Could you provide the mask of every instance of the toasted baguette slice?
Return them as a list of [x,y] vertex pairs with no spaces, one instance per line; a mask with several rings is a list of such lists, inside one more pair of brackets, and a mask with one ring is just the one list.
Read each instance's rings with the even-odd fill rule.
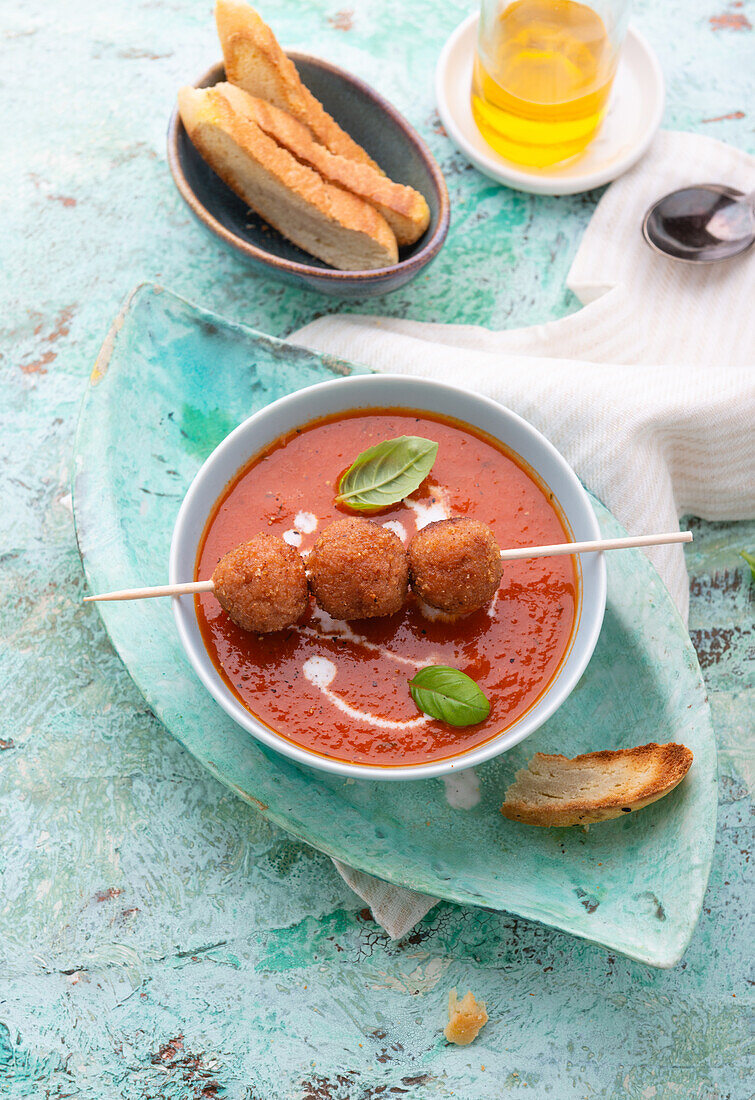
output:
[[562,755],[535,754],[527,767],[516,774],[515,781],[507,790],[501,812],[506,818],[538,826],[565,826],[590,824],[615,818],[639,809],[663,797],[681,782],[693,761],[693,753],[681,744],[670,743],[662,745],[652,743],[629,749],[582,754],[570,760]]
[[426,231],[430,218],[430,212],[424,197],[412,188],[394,182],[369,166],[332,153],[313,138],[309,130],[291,115],[231,84],[216,85],[236,110],[249,116],[260,128],[280,145],[286,148],[301,162],[315,169],[325,179],[366,200],[381,213],[393,230],[399,246],[413,244]]
[[370,166],[381,171],[365,150],[346,133],[325,110],[322,105],[302,83],[294,63],[286,56],[272,32],[253,8],[243,0],[217,0],[215,11],[216,23],[224,57],[227,80],[251,94],[287,111],[309,128],[315,137],[333,153]]
[[303,165],[260,130],[252,120],[238,113],[216,88],[199,89],[184,86],[178,94],[180,116],[194,145],[212,168],[249,206],[293,243],[336,268],[351,271],[373,270],[394,264],[399,256],[395,236],[381,215],[366,202],[326,182],[313,170]]

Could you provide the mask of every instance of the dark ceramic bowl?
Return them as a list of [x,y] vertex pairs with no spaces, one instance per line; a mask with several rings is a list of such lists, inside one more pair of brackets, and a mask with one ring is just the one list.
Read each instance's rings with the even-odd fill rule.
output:
[[[411,280],[440,252],[449,228],[449,199],[443,175],[426,145],[396,110],[362,81],[324,61],[294,52],[288,54],[295,63],[303,82],[346,131],[361,144],[393,180],[416,188],[427,200],[431,216],[428,229],[414,245],[400,249],[398,264],[370,271],[345,272],[334,269],[295,246],[261,219],[211,170],[192,144],[175,109],[168,128],[168,161],[175,183],[184,199],[200,222],[258,271],[293,285],[344,298],[358,298],[389,293]],[[207,88],[225,79],[223,63],[214,65],[195,85]]]

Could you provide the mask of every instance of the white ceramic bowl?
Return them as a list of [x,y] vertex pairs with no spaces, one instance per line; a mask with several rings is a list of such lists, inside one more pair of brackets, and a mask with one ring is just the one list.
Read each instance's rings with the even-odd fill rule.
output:
[[[487,432],[524,460],[553,491],[576,541],[599,539],[600,531],[587,494],[567,462],[541,434],[520,417],[494,401],[435,381],[386,375],[370,375],[339,379],[318,384],[276,401],[242,423],[211,454],[196,475],[180,508],[173,534],[169,566],[170,583],[192,579],[199,542],[211,510],[231,478],[253,455],[288,431],[325,415],[357,409],[408,408],[450,416]],[[524,739],[550,717],[571,693],[589,662],[601,629],[606,599],[606,573],[602,554],[580,556],[581,583],[576,625],[568,651],[554,679],[536,704],[508,729],[479,746],[447,760],[396,767],[354,764],[316,755],[276,734],[245,709],[220,678],[202,641],[192,596],[173,597],[174,612],[181,641],[198,677],[223,709],[240,725],[260,741],[298,763],[344,776],[365,779],[422,779],[472,767],[503,752]]]

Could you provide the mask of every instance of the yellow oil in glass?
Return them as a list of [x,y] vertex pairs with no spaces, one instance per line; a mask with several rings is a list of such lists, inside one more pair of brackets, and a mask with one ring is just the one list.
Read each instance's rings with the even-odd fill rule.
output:
[[593,9],[575,0],[515,0],[497,16],[475,59],[472,93],[473,116],[485,140],[503,157],[524,165],[542,167],[562,161],[581,153],[595,135],[604,115],[615,69],[615,57],[603,20]]

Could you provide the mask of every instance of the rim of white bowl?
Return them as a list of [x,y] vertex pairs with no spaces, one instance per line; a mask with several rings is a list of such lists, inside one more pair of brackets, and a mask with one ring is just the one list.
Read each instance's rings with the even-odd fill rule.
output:
[[[199,543],[208,517],[223,489],[246,462],[285,432],[339,412],[373,408],[404,408],[448,417],[490,434],[548,483],[536,464],[525,457],[500,434],[450,410],[471,403],[523,433],[558,470],[582,507],[582,516],[571,515],[563,505],[563,493],[554,493],[567,523],[581,522],[581,538],[600,539],[599,525],[585,488],[561,454],[537,429],[507,407],[487,397],[429,379],[390,374],[371,374],[345,377],[321,382],[281,397],[242,422],[210,454],[195,475],[178,512],[171,542],[169,564],[169,583],[187,580],[181,555],[188,554],[192,577]],[[272,729],[245,708],[220,677],[200,635],[193,596],[172,597],[173,611],[181,643],[195,672],[212,697],[233,720],[263,744],[301,765],[349,778],[369,780],[422,780],[465,770],[506,752],[543,725],[567,699],[589,663],[601,630],[606,605],[606,569],[602,553],[581,556],[580,597],[576,624],[566,653],[555,674],[535,703],[511,726],[468,751],[449,758],[418,764],[377,766],[344,761],[307,750]],[[235,461],[215,487],[206,488],[238,443],[260,426],[275,424],[290,410],[297,410],[285,426],[263,433],[241,461]],[[407,398],[385,400],[385,391],[398,385],[407,391]],[[318,407],[323,401],[331,407],[313,413],[306,408],[316,391]],[[445,399],[445,410],[437,408],[438,400],[423,404],[421,394]],[[590,592],[587,600],[586,563],[589,559]],[[339,394],[349,394],[354,398],[341,406]]]

